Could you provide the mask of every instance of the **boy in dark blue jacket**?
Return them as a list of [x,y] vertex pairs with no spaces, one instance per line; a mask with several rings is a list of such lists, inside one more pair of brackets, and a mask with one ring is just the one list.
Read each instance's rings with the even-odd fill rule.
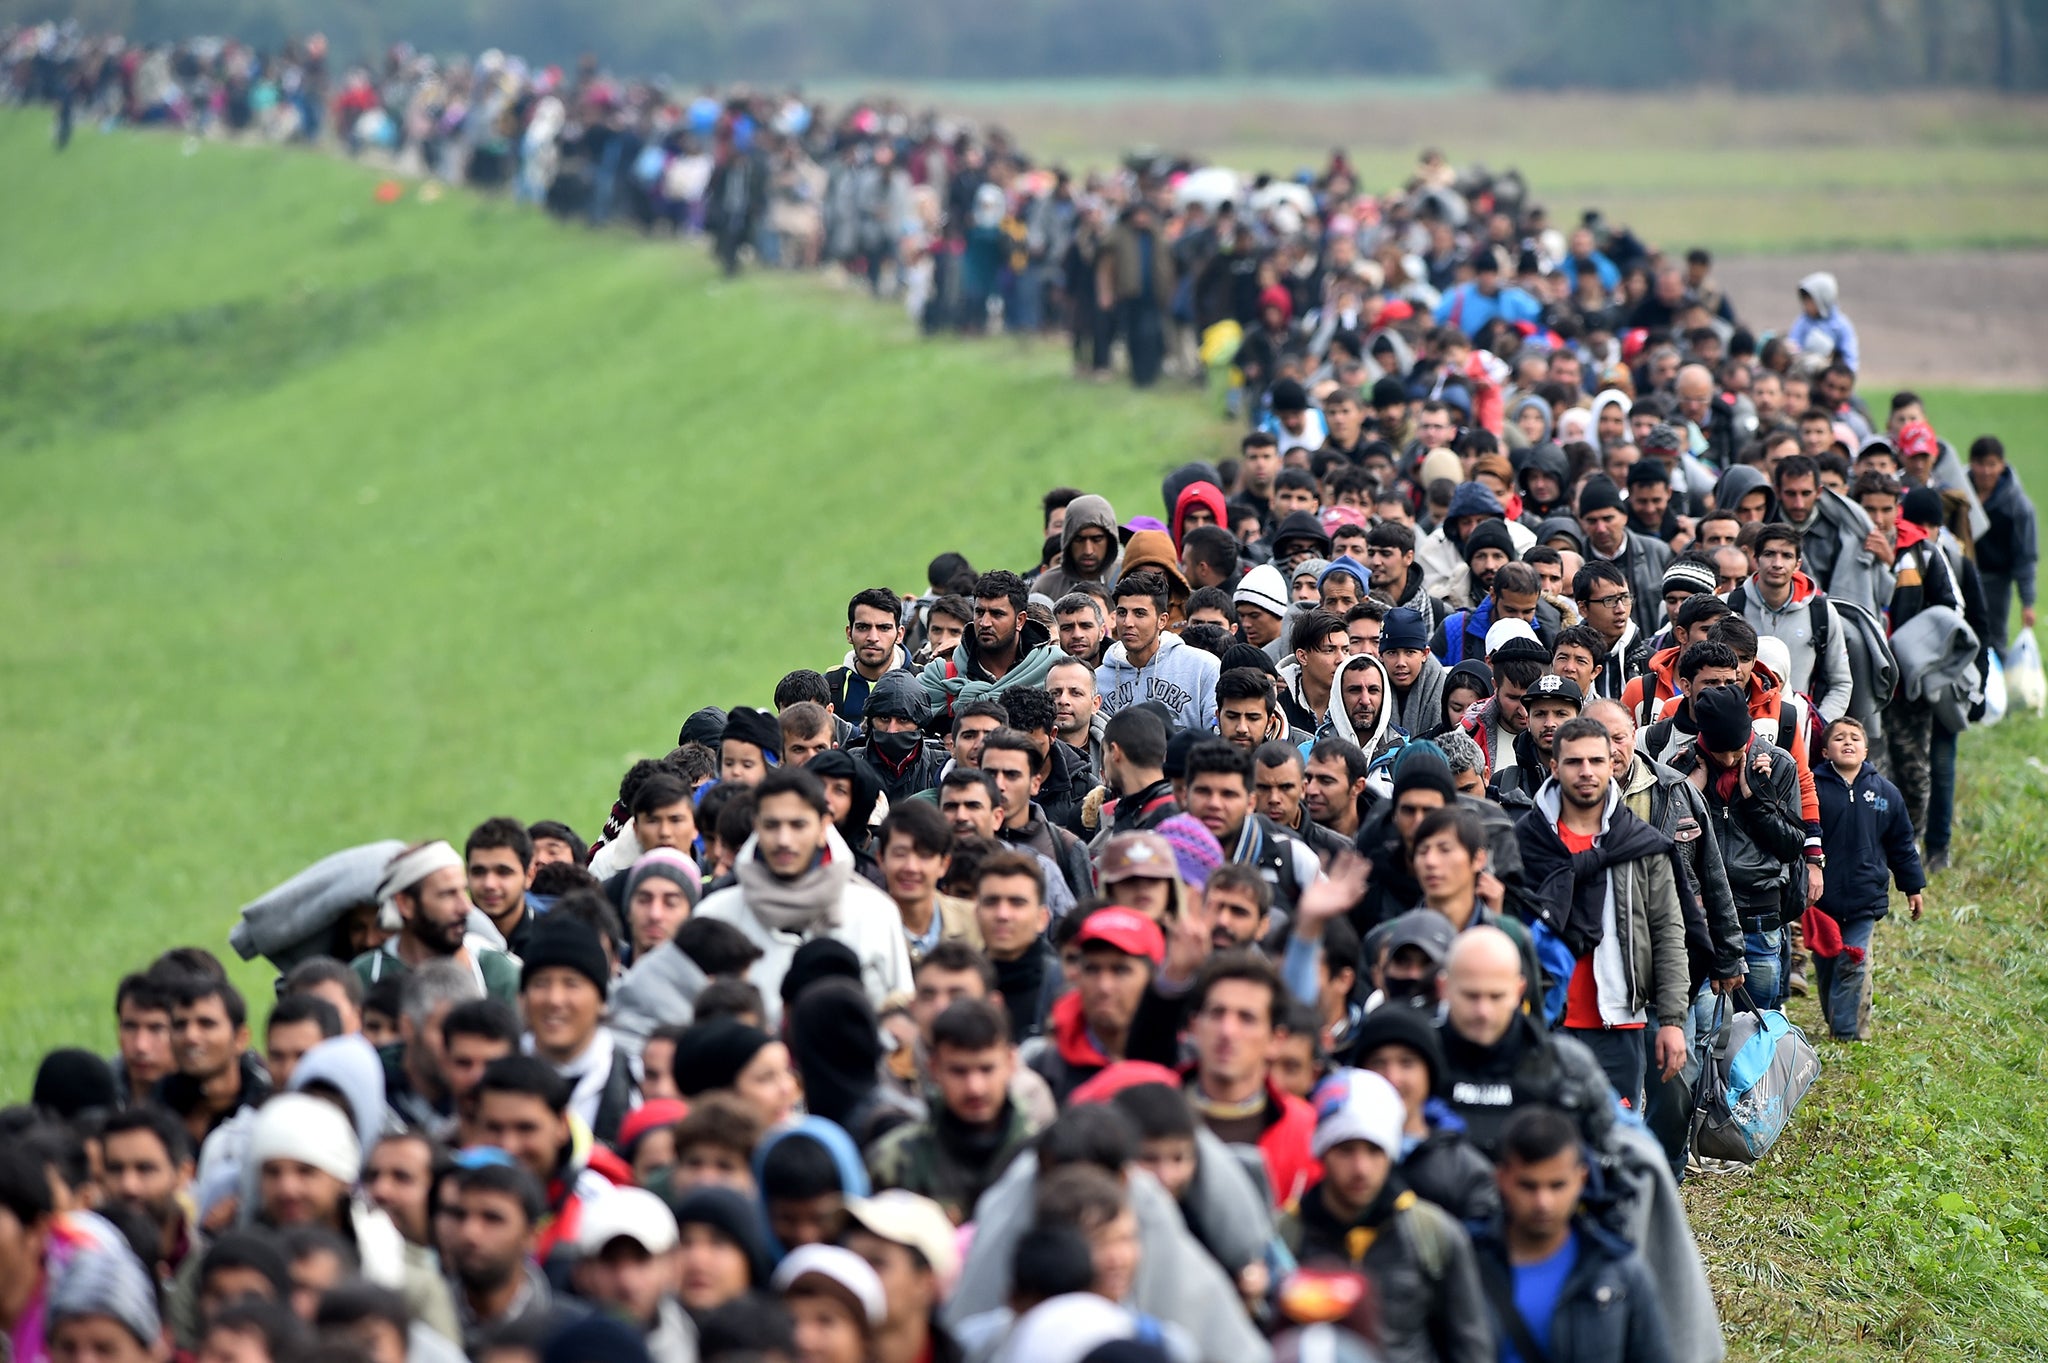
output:
[[1888,913],[1891,881],[1907,896],[1913,921],[1922,917],[1925,877],[1902,793],[1868,762],[1868,737],[1862,724],[1851,717],[1831,722],[1824,736],[1825,763],[1814,771],[1825,859],[1824,891],[1815,908],[1839,925],[1842,950],[1833,956],[1815,952],[1821,1009],[1836,1040],[1863,1040],[1869,1038],[1870,946],[1876,921]]

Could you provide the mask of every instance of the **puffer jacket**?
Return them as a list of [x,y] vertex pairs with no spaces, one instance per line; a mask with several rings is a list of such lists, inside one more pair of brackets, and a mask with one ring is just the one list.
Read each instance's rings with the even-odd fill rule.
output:
[[1499,1191],[1492,1164],[1469,1141],[1463,1120],[1442,1099],[1430,1098],[1425,1105],[1424,1116],[1430,1131],[1406,1152],[1399,1163],[1401,1177],[1417,1195],[1439,1207],[1461,1222],[1489,1219],[1499,1211]]
[[[1803,852],[1807,832],[1801,817],[1799,772],[1789,753],[1753,735],[1741,761],[1748,768],[1762,752],[1771,758],[1767,776],[1750,771],[1750,795],[1741,795],[1739,783],[1730,799],[1716,794],[1716,771],[1709,764],[1703,797],[1720,845],[1731,891],[1746,930],[1768,932],[1781,925],[1781,891],[1790,882]],[[1668,766],[1685,777],[1705,763],[1695,737],[1680,745]]]

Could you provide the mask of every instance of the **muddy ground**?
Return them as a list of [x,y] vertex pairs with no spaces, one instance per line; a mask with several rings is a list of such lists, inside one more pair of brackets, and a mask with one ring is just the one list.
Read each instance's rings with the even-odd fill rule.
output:
[[1860,251],[1726,258],[1716,270],[1743,318],[1753,327],[1781,330],[1794,318],[1796,280],[1814,270],[1836,273],[1844,309],[1857,327],[1867,378],[1876,385],[2024,389],[2048,388],[2048,250],[1986,252],[1894,252]]

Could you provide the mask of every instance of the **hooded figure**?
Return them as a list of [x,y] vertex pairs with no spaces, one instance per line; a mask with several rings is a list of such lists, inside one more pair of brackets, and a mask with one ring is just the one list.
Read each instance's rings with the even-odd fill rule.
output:
[[[1517,466],[1516,485],[1524,504],[1521,523],[1534,529],[1561,510],[1569,511],[1569,459],[1557,444],[1547,441],[1532,445],[1520,455]],[[1556,482],[1556,490],[1553,496],[1541,497],[1529,487],[1531,474],[1544,474]]]
[[792,1057],[803,1080],[806,1110],[840,1125],[863,1150],[896,1126],[925,1120],[924,1105],[880,1081],[884,1049],[877,1012],[857,984],[845,979],[828,979],[806,988],[791,1006],[787,1032]]
[[[1508,408],[1506,431],[1513,433],[1507,436],[1510,441],[1518,443],[1536,444],[1550,440],[1554,430],[1552,405],[1543,398],[1532,393],[1519,398]],[[1531,440],[1521,428],[1520,419],[1524,412],[1532,409],[1542,416],[1543,426],[1541,433]]]
[[[815,864],[791,880],[776,876],[758,856],[756,839],[750,837],[739,851],[734,868],[736,884],[706,896],[693,916],[732,923],[764,954],[748,970],[747,979],[763,993],[770,1027],[779,1024],[781,985],[799,946],[815,937],[830,937],[849,947],[861,963],[862,983],[876,1008],[891,995],[911,989],[911,970],[898,911],[888,896],[855,873],[853,856],[836,829],[826,828],[826,846]],[[674,949],[665,944],[648,958]]]
[[[842,1196],[848,1199],[869,1197],[871,1184],[859,1150],[843,1128],[831,1120],[812,1114],[796,1119],[765,1134],[754,1149],[752,1164],[757,1190],[770,1152],[784,1140],[807,1139],[818,1145],[830,1156],[838,1174]],[[769,1253],[778,1262],[790,1251],[775,1236],[772,1230],[765,1230],[764,1236]],[[769,1226],[766,1201],[756,1193],[761,1226]]]
[[1739,464],[1728,469],[1721,479],[1715,491],[1715,504],[1717,509],[1733,513],[1737,512],[1743,498],[1753,492],[1761,490],[1765,497],[1762,520],[1766,524],[1781,519],[1776,495],[1768,476],[1761,470],[1749,465]]
[[1537,543],[1536,534],[1518,522],[1506,521],[1503,504],[1488,488],[1475,482],[1465,482],[1456,487],[1442,524],[1417,543],[1414,565],[1422,570],[1424,590],[1460,609],[1472,604],[1472,582],[1465,560],[1463,539],[1452,532],[1463,517],[1478,516],[1496,519],[1508,529],[1512,560],[1519,561],[1522,553]]
[[1574,515],[1562,512],[1543,519],[1536,528],[1537,543],[1547,544],[1555,537],[1563,536],[1569,539],[1575,551],[1583,558],[1589,556],[1590,551],[1585,534]]
[[[1395,747],[1406,738],[1406,733],[1394,723],[1394,711],[1397,707],[1393,686],[1384,663],[1374,654],[1354,654],[1340,660],[1334,675],[1325,723],[1317,730],[1314,741],[1302,744],[1304,754],[1323,738],[1334,737],[1353,743],[1364,751],[1369,759],[1377,759],[1385,748]],[[1381,685],[1381,703],[1371,729],[1363,734],[1358,730],[1343,702],[1344,683],[1348,672],[1361,668],[1368,668],[1378,672]]]
[[[921,730],[930,715],[926,687],[912,674],[892,671],[878,682],[868,697],[864,717],[870,721],[865,739],[858,750],[892,803],[936,786],[948,756],[943,744],[925,739]],[[876,732],[871,721],[884,718],[910,719],[921,727],[917,730],[895,733]],[[959,647],[964,651],[973,637],[971,629]]]
[[1311,557],[1327,561],[1333,550],[1333,541],[1315,513],[1303,510],[1290,513],[1268,534],[1267,541],[1273,549],[1276,563],[1284,557],[1279,550],[1290,541],[1309,541]]
[[1861,372],[1859,344],[1854,326],[1839,307],[1838,282],[1832,273],[1821,271],[1807,275],[1799,281],[1799,295],[1815,305],[1817,315],[1807,313],[1804,308],[1788,329],[1786,335],[1787,344],[1802,352],[1813,350],[1817,339],[1824,338],[1833,356],[1854,371]]
[[[1134,1166],[1126,1173],[1126,1194],[1137,1221],[1141,1251],[1128,1307],[1184,1330],[1197,1347],[1197,1363],[1262,1363],[1272,1357],[1271,1347],[1251,1324],[1228,1272],[1190,1230],[1181,1208],[1149,1172]],[[1011,1262],[1017,1241],[1031,1227],[1038,1166],[1035,1151],[1022,1151],[976,1206],[976,1232],[957,1285],[940,1312],[945,1324],[956,1327],[970,1316],[1002,1306],[1009,1299]],[[1230,1159],[1226,1148],[1219,1156],[1197,1127],[1199,1160]]]
[[1227,501],[1218,485],[1207,481],[1198,481],[1188,485],[1180,491],[1171,512],[1172,539],[1177,550],[1184,548],[1187,528],[1186,521],[1189,510],[1197,505],[1207,508],[1217,526],[1227,528],[1230,523]]
[[1632,409],[1632,400],[1618,389],[1607,389],[1598,394],[1592,402],[1590,429],[1594,435],[1593,443],[1604,452],[1608,442],[1601,441],[1598,434],[1602,415],[1607,407],[1618,407],[1623,423],[1624,432],[1623,441],[1627,440],[1627,419]]
[[[1056,601],[1083,581],[1092,581],[1111,588],[1121,575],[1122,556],[1119,541],[1119,521],[1110,503],[1101,496],[1088,494],[1077,498],[1068,505],[1061,532],[1061,557],[1059,563],[1038,577],[1032,589]],[[1109,555],[1097,570],[1085,574],[1074,565],[1072,542],[1085,527],[1106,532],[1109,540]]]
[[1164,618],[1167,628],[1177,630],[1185,619],[1184,607],[1194,589],[1180,569],[1175,540],[1163,531],[1146,529],[1133,533],[1123,551],[1123,573],[1127,575],[1140,571],[1159,572],[1168,582],[1169,606]]

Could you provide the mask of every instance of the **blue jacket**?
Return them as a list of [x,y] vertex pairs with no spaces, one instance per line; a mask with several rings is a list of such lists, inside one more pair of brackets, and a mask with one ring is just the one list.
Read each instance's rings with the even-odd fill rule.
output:
[[[1574,1221],[1579,1254],[1559,1294],[1547,1339],[1536,1341],[1552,1359],[1583,1363],[1665,1363],[1669,1358],[1666,1325],[1654,1280],[1640,1255],[1621,1238],[1583,1215]],[[1496,1223],[1469,1226],[1483,1284],[1488,1284],[1489,1321],[1496,1341],[1511,1341],[1503,1325],[1493,1283],[1512,1282],[1512,1270],[1501,1228]]]
[[1515,285],[1502,285],[1491,298],[1482,293],[1475,283],[1468,282],[1451,289],[1444,295],[1435,312],[1436,321],[1457,326],[1469,337],[1476,337],[1496,317],[1505,318],[1509,323],[1538,322],[1542,315],[1542,306],[1530,293]]
[[1844,781],[1830,762],[1816,765],[1813,774],[1819,804],[1823,851],[1826,857],[1823,894],[1817,906],[1839,922],[1883,917],[1889,912],[1888,882],[1895,880],[1901,893],[1910,894],[1924,890],[1925,879],[1905,801],[1899,789],[1867,761],[1852,783]]

